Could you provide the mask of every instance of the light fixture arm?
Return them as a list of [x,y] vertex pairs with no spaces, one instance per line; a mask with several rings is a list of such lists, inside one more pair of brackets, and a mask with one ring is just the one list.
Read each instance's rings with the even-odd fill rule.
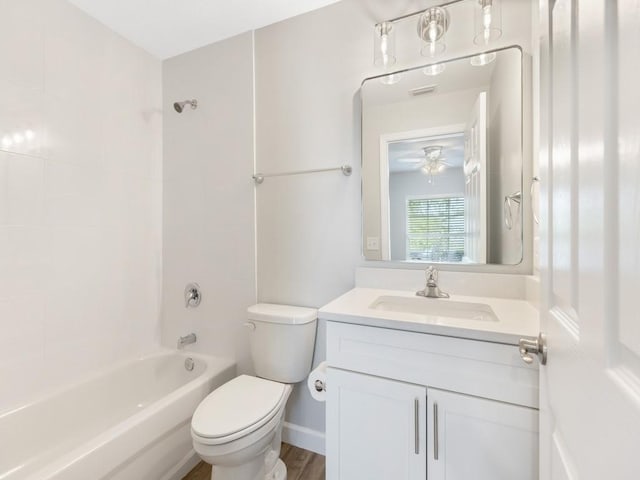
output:
[[[395,23],[414,17],[418,16],[424,13],[426,9],[421,10],[417,11],[400,16],[387,20],[384,22],[380,22],[376,25],[383,23]],[[430,7],[428,8],[444,8],[455,4],[460,3],[467,0],[450,0]]]

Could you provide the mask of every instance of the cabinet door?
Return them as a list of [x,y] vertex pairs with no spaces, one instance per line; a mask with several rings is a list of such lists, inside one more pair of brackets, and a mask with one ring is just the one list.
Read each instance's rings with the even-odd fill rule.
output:
[[427,411],[429,431],[428,447],[427,451],[429,480],[513,480],[538,480],[538,410],[476,397],[433,389],[427,389]]
[[346,371],[332,368],[327,368],[327,480],[426,480],[426,388],[414,385]]

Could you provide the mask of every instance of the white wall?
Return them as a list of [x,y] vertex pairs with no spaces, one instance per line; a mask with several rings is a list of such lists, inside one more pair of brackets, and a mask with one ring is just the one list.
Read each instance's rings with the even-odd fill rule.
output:
[[504,218],[504,196],[523,190],[524,196],[529,194],[529,188],[522,189],[522,130],[512,127],[520,125],[522,112],[521,61],[520,53],[513,50],[499,54],[492,73],[487,110],[489,127],[489,134],[488,138],[490,155],[488,156],[489,212],[490,237],[489,248],[489,263],[516,264],[522,257],[522,239],[521,241],[523,207],[511,206],[513,226],[511,230],[506,228]]
[[[193,332],[197,334],[198,340],[191,350],[234,358],[239,362],[241,372],[249,369],[247,337],[241,325],[246,321],[246,308],[256,302],[255,283],[255,248],[253,162],[253,81],[252,34],[248,33],[169,59],[163,63],[164,109],[164,227],[163,326],[162,343],[169,347],[175,347],[178,337]],[[203,290],[203,300],[199,307],[187,309],[184,304],[184,289],[188,282],[197,282]],[[198,100],[197,111],[187,107],[181,115],[172,108],[173,102],[194,98]]]
[[[344,1],[336,4],[256,31],[256,136],[257,170],[266,173],[338,166],[346,163],[354,167],[354,174],[348,178],[337,172],[268,179],[257,188],[258,294],[259,301],[318,307],[351,288],[354,281],[354,269],[360,259],[360,165],[358,87],[371,60],[370,21],[359,2]],[[288,404],[287,421],[324,433],[325,405],[313,401],[304,387],[297,387]],[[318,327],[314,366],[325,358],[324,325]]]
[[[353,287],[354,267],[361,262],[360,110],[359,87],[364,78],[380,73],[372,66],[372,30],[376,22],[424,8],[434,2],[424,1],[399,3],[380,0],[344,0],[328,7],[275,24],[256,31],[256,140],[257,170],[266,173],[299,169],[327,167],[348,163],[354,166],[354,176],[347,178],[335,173],[268,179],[257,189],[258,300],[308,306],[320,306]],[[528,2],[503,2],[503,35],[499,45],[517,43],[528,47],[531,41]],[[305,388],[297,388],[288,406],[287,421],[324,432],[324,405],[312,401]],[[416,46],[415,24],[409,21],[397,38],[398,69],[425,63]],[[458,22],[451,25],[446,56],[450,58],[470,53],[476,48],[470,39],[469,24]],[[324,329],[320,324],[314,363],[325,359]],[[466,8],[464,2],[451,9]]]
[[406,245],[407,235],[406,230],[407,196],[430,195],[436,196],[449,194],[453,196],[457,194],[464,196],[465,179],[463,168],[448,168],[432,178],[433,182],[429,184],[427,175],[420,170],[409,172],[398,172],[389,174],[389,196],[390,238],[391,260],[406,260]]
[[158,344],[161,261],[161,63],[62,0],[5,0],[0,3],[2,22],[0,33],[0,247],[0,411],[117,360],[151,350]]

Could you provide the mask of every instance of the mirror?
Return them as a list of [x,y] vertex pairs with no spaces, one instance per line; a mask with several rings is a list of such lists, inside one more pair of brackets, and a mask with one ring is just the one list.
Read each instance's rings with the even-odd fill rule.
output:
[[523,254],[522,189],[523,169],[523,110],[522,53],[518,46],[396,73],[401,80],[391,85],[384,83],[385,77],[375,77],[364,81],[361,88],[362,106],[363,249],[367,260],[465,264],[520,264]]

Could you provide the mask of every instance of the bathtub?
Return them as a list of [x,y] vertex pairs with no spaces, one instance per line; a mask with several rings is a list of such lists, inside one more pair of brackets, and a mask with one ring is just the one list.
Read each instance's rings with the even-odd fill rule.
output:
[[[140,359],[120,364],[70,388],[57,392],[37,401],[0,415],[0,480],[178,480],[197,460],[191,444],[190,419],[199,402],[211,391],[235,376],[235,363],[227,359],[166,350]],[[190,372],[185,368],[185,360],[194,359],[194,367]]]

